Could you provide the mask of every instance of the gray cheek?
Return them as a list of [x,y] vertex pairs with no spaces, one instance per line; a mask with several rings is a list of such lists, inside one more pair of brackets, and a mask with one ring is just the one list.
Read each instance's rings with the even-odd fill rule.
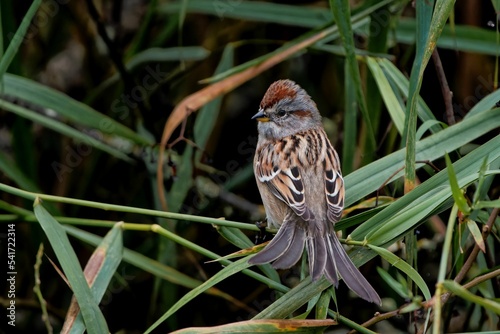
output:
[[270,139],[274,139],[277,138],[277,132],[278,128],[276,124],[274,122],[270,121],[268,122],[262,123],[264,122],[259,122],[258,127],[259,133],[265,137]]

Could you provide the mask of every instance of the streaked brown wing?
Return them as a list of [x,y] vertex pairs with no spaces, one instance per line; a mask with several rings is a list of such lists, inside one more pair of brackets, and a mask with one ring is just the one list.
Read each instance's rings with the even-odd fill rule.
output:
[[304,191],[304,186],[299,169],[296,165],[292,166],[284,166],[290,161],[279,156],[280,153],[275,150],[273,146],[264,147],[259,153],[260,155],[259,159],[256,159],[255,168],[256,176],[257,180],[267,185],[272,193],[278,198],[284,202],[298,215],[303,219],[308,221],[314,218],[313,214],[306,206]]
[[329,142],[327,142],[327,148],[325,160],[323,161],[325,182],[325,192],[328,206],[327,215],[328,219],[332,222],[335,223],[340,220],[344,204],[344,199],[345,193],[343,184],[344,184],[340,168],[340,163],[337,154]]

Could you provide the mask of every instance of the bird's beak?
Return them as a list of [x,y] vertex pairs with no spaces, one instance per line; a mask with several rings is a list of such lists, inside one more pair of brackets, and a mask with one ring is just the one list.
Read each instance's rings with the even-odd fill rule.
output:
[[262,109],[260,109],[257,114],[256,114],[250,119],[256,119],[257,121],[264,122],[268,122],[270,120],[268,116],[266,115]]

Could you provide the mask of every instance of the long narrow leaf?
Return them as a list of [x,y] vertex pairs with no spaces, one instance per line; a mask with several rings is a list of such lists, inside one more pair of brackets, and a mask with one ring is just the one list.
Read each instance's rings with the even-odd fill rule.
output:
[[[148,145],[154,143],[136,133],[122,124],[107,116],[99,112],[87,105],[49,87],[43,85],[32,80],[11,74],[4,75],[4,94],[18,98],[23,101],[28,101],[34,104],[53,111],[69,120],[73,123],[94,129],[104,133],[120,136],[138,144]],[[121,114],[115,116],[123,116]]]
[[[454,150],[487,133],[492,130],[497,128],[500,123],[500,109],[497,108],[485,113],[480,113],[424,139],[418,142],[416,146],[416,160],[428,160],[432,161],[443,156],[446,151]],[[404,166],[405,150],[399,150],[366,166],[361,168],[345,177],[346,197],[346,207],[348,207],[365,196],[375,191],[395,173],[399,169]],[[402,175],[400,171],[394,176],[393,180]]]
[[[380,66],[383,70],[386,75],[389,82],[398,87],[401,95],[407,99],[408,99],[409,88],[410,84],[408,78],[391,62],[386,59],[382,58],[378,58],[376,59]],[[423,99],[419,95],[417,98],[417,110],[418,116],[423,122],[430,121],[435,121],[435,117],[432,112]],[[435,133],[441,130],[443,128],[438,126],[434,126],[430,128],[431,132]]]
[[344,174],[349,174],[354,170],[354,166],[356,149],[356,140],[358,132],[357,125],[358,104],[356,98],[355,85],[349,73],[349,67],[346,62],[344,65],[345,101],[344,124],[344,134],[342,152],[342,170]]
[[346,51],[346,60],[350,75],[353,82],[357,99],[358,105],[368,130],[368,136],[367,143],[370,143],[367,149],[369,154],[376,146],[374,133],[364,94],[361,82],[361,77],[357,60],[354,50],[354,41],[352,29],[351,18],[350,5],[348,0],[330,0],[330,6]]
[[428,287],[423,279],[417,271],[406,262],[387,250],[383,248],[372,245],[367,245],[370,249],[374,250],[378,254],[390,263],[405,273],[412,281],[416,283],[419,288],[422,292],[426,300],[430,300],[432,296]]
[[[84,270],[85,277],[91,288],[92,294],[95,300],[100,301],[104,295],[122,259],[123,252],[122,227],[122,223],[116,223],[113,227],[102,240],[102,241],[93,253]],[[75,298],[70,306],[62,332],[66,332],[64,328],[71,329],[71,333],[83,333],[85,329],[85,325],[82,314]]]
[[0,78],[4,78],[3,77],[22,43],[24,39],[32,20],[42,2],[41,0],[34,0],[27,12],[24,16],[20,25],[18,29],[12,38],[5,52],[0,59]]
[[303,280],[284,295],[254,317],[253,320],[260,319],[279,319],[284,318],[291,314],[303,305],[304,305],[320,292],[331,286],[330,282],[323,278],[315,282],[311,282],[310,277]]
[[379,88],[380,93],[382,97],[393,122],[398,130],[398,132],[402,135],[404,131],[405,115],[404,111],[389,83],[377,61],[370,57],[367,57],[366,61],[371,73]]
[[152,325],[145,331],[145,334],[150,333],[179,309],[199,295],[216,284],[225,279],[249,267],[248,261],[249,260],[245,257],[235,262],[234,262],[220,271],[211,278],[196,288],[192,290],[186,294],[181,298],[166,312]]
[[[351,234],[352,239],[357,240],[363,240],[369,232],[370,236],[368,240],[370,244],[381,245],[392,241],[401,236],[409,230],[421,223],[423,218],[432,213],[432,211],[444,205],[444,207],[450,207],[451,191],[449,184],[447,172],[443,170],[426,181],[412,191],[396,201],[357,228]],[[488,163],[500,159],[500,136],[497,136],[479,148],[457,161],[454,165],[455,170],[460,186],[462,187],[469,183],[474,182],[478,177],[478,171],[485,157],[488,157]]]
[[471,211],[466,199],[459,186],[454,169],[448,154],[446,154],[445,159],[447,167],[448,176],[450,183],[451,188],[453,197],[458,207],[463,213],[467,214]]
[[225,333],[243,334],[246,333],[283,333],[285,328],[288,332],[300,333],[322,333],[329,326],[338,324],[333,319],[319,320],[310,319],[302,320],[293,319],[283,320],[265,319],[267,320],[251,320],[238,322],[212,327],[197,327],[187,328],[173,332],[171,334],[202,334]]
[[[228,17],[235,19],[284,24],[309,28],[321,26],[333,20],[330,12],[322,8],[309,6],[300,6],[260,1],[217,1],[191,0],[187,2],[186,10],[190,13],[210,14],[218,17],[222,19]],[[158,6],[158,12],[168,14],[174,14],[178,13],[183,3],[182,1],[175,1]]]
[[123,160],[128,162],[132,162],[132,159],[122,152],[100,141],[89,135],[75,129],[65,124],[54,119],[33,111],[6,101],[0,98],[0,108],[10,111],[19,116],[23,117],[46,127],[50,129],[72,138],[78,141],[94,147]]
[[85,324],[88,333],[108,333],[109,331],[104,317],[97,303],[85,278],[77,257],[62,226],[49,214],[41,204],[37,197],[34,204],[34,212],[54,251],[69,282],[80,307]]
[[472,293],[454,281],[447,280],[443,282],[443,286],[449,291],[464,299],[476,304],[480,305],[494,312],[500,316],[500,304],[492,300],[480,297]]
[[416,3],[416,14],[418,23],[416,27],[416,53],[412,68],[410,79],[410,84],[408,96],[408,102],[406,108],[406,113],[403,140],[406,146],[405,163],[405,171],[404,169],[405,181],[404,188],[406,193],[410,192],[415,187],[415,173],[416,169],[415,164],[416,146],[417,101],[423,77],[424,70],[430,57],[426,57],[425,49],[429,47],[428,40],[432,12],[434,1],[420,1]]

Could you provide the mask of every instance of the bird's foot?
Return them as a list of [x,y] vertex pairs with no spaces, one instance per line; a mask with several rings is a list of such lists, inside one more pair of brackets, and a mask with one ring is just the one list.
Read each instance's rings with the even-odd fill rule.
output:
[[265,241],[266,237],[267,218],[266,217],[263,221],[259,221],[254,224],[259,228],[260,232],[256,235],[255,240],[255,244],[259,244]]

